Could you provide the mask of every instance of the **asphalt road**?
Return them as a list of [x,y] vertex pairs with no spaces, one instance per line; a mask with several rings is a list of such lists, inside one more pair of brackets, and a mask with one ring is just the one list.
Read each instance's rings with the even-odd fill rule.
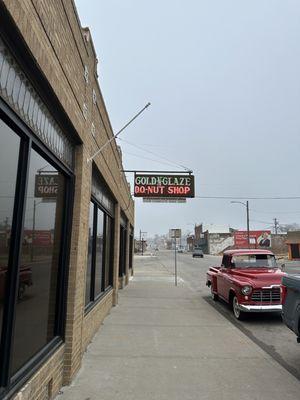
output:
[[[219,301],[215,302],[211,299],[209,289],[205,286],[206,278],[206,272],[209,266],[218,265],[221,259],[221,257],[205,255],[203,259],[199,258],[193,259],[191,253],[177,255],[177,260],[179,284],[187,285],[191,290],[196,291],[213,307],[224,316],[277,361],[287,370],[300,380],[300,345],[296,341],[296,335],[287,328],[283,323],[279,314],[252,314],[244,321],[239,321],[235,319],[230,308],[225,302]],[[174,274],[174,251],[159,251],[157,254],[157,260],[172,274]],[[291,273],[300,273],[300,265],[291,264],[287,264],[286,272]]]

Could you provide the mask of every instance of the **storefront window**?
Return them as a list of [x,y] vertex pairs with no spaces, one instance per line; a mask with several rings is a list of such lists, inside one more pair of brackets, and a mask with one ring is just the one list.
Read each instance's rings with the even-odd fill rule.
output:
[[103,266],[103,241],[104,219],[104,214],[98,207],[97,214],[97,223],[96,246],[95,269],[95,297],[99,295],[102,291]]
[[112,219],[108,216],[107,215],[106,222],[105,253],[105,272],[104,289],[108,289],[107,288],[112,285],[112,274],[113,270],[112,251],[113,241],[112,234],[113,230],[112,223]]
[[132,269],[133,267],[133,241],[134,243],[133,233],[131,233],[129,237],[129,269]]
[[88,258],[87,263],[86,282],[86,286],[85,305],[88,305],[91,300],[91,290],[92,268],[93,247],[94,225],[94,214],[95,204],[92,202],[90,202],[89,221],[88,245]]
[[18,299],[16,307],[15,324],[12,363],[12,371],[15,372],[35,354],[55,337],[55,318],[58,269],[61,243],[61,236],[65,191],[65,183],[63,175],[32,148],[30,157],[24,226],[22,237],[21,255],[19,266],[19,282]]
[[125,275],[126,263],[126,255],[127,229],[126,231],[125,227],[121,226],[120,229],[120,240],[119,259],[119,277],[123,277]]
[[112,285],[113,275],[113,261],[112,257],[113,241],[113,218],[110,217],[105,210],[100,207],[94,198],[90,203],[89,230],[87,267],[86,276],[86,286],[85,303],[86,307],[94,303],[107,288]]
[[[20,138],[0,119],[0,335],[1,337],[3,314],[3,307],[6,283],[8,272],[8,265],[11,230],[12,225],[13,211],[17,172]],[[0,354],[2,349],[0,347]]]

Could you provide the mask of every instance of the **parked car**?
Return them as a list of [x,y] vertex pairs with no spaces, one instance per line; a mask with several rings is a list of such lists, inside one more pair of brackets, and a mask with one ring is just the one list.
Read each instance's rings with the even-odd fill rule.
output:
[[[25,292],[27,287],[32,285],[32,270],[30,266],[22,266],[20,267],[19,278],[18,299],[21,300],[23,299]],[[0,300],[1,302],[4,298],[5,292],[5,288],[7,276],[8,271],[6,266],[0,265]]]
[[192,254],[193,259],[194,257],[198,257],[202,258],[204,257],[204,253],[203,253],[202,249],[194,249],[193,253]]
[[207,275],[206,284],[211,290],[211,295],[214,300],[221,298],[232,306],[234,316],[238,319],[243,319],[247,313],[256,312],[281,312],[282,309],[280,291],[281,279],[285,275],[278,266],[274,255],[271,251],[260,249],[246,249],[244,250],[229,250],[224,252],[221,266],[216,266],[209,268]]
[[287,275],[282,278],[281,292],[282,298],[282,317],[284,322],[297,336],[297,342],[300,343],[300,275]]

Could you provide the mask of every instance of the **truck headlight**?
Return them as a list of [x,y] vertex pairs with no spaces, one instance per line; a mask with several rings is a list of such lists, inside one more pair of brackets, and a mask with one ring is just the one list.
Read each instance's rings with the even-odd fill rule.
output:
[[243,295],[249,295],[252,291],[252,287],[248,285],[246,285],[242,287],[241,291]]

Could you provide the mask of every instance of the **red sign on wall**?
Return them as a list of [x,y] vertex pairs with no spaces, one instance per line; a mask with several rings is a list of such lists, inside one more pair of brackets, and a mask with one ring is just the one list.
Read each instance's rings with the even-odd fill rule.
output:
[[[250,243],[250,247],[253,248],[261,248],[259,247],[267,248],[271,247],[271,231],[269,230],[261,230],[257,231],[250,231],[249,233]],[[247,231],[236,231],[238,232],[234,232],[234,244],[236,248],[248,248],[248,236]]]
[[194,175],[161,175],[135,174],[134,185],[134,197],[153,198],[153,197],[160,198],[189,198],[194,197]]
[[36,231],[28,230],[24,230],[23,243],[24,244],[32,244],[36,246],[51,246],[52,244],[52,235],[51,231],[47,230],[34,230]]

